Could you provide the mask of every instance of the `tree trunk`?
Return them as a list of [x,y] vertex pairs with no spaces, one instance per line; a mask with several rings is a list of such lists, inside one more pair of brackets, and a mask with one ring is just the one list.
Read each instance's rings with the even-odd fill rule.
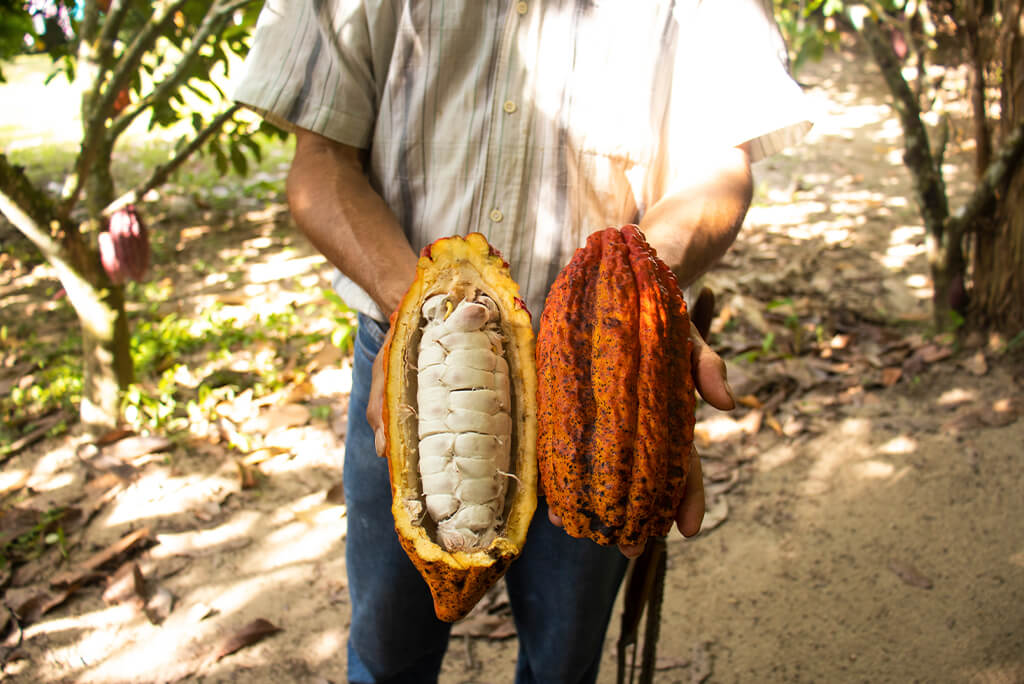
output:
[[122,392],[132,383],[133,371],[130,355],[130,336],[123,305],[123,287],[114,285],[108,292],[108,296],[97,303],[108,316],[106,321],[87,320],[81,319],[83,350],[83,380],[80,418],[87,429],[96,432],[116,427],[120,419]]
[[[1005,190],[999,194],[991,225],[983,227],[977,233],[973,273],[972,312],[978,324],[1012,333],[1024,329],[1024,164],[1018,164]],[[1024,115],[1024,36],[1021,25],[1024,0],[1002,0],[1003,28],[999,46],[1002,70],[1000,131],[1004,136]]]
[[84,242],[85,236],[95,236],[95,230],[70,233],[64,242],[71,264],[80,278],[61,278],[79,319],[82,334],[83,356],[82,371],[83,375],[80,419],[88,431],[97,432],[115,427],[120,422],[122,393],[135,380],[130,345],[130,331],[125,311],[124,286],[112,284],[99,263],[94,249]]

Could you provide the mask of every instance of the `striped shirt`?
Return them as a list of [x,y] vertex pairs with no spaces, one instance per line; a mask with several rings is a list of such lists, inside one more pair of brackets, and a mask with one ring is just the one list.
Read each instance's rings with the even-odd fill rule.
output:
[[[785,47],[764,0],[267,0],[234,98],[281,127],[301,127],[348,145],[370,150],[369,180],[394,212],[416,250],[442,236],[480,231],[506,258],[536,321],[553,278],[592,231],[635,222],[686,173],[686,162],[701,150],[750,142],[754,161],[791,143],[809,128],[801,92],[787,72]],[[361,289],[341,275],[334,284],[348,305],[381,321],[387,317]]]

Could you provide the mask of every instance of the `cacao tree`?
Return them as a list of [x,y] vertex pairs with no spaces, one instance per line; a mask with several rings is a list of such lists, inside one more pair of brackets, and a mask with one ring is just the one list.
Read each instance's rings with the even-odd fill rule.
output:
[[[850,16],[888,86],[904,132],[905,160],[927,234],[928,257],[933,283],[933,308],[936,326],[945,327],[965,316],[972,325],[1016,332],[1024,328],[1024,108],[1024,30],[1021,23],[1024,0],[947,0],[933,3],[900,2],[888,7],[875,3],[850,5]],[[957,49],[971,76],[967,96],[971,104],[977,181],[974,191],[958,209],[951,208],[941,169],[948,135],[948,120],[931,130],[924,123],[923,114],[927,107],[926,65],[930,50],[942,49],[944,40],[946,49]],[[894,29],[909,39],[918,77],[910,83],[904,75],[902,56],[892,38]],[[999,118],[993,118],[987,92],[989,84],[999,87]]]
[[[193,111],[189,97],[211,102],[226,101],[210,74],[218,65],[225,70],[246,53],[261,3],[250,0],[83,0],[53,0],[46,4],[69,18],[70,38],[44,41],[38,30],[27,35],[54,58],[55,69],[62,71],[80,93],[81,136],[73,166],[56,194],[40,183],[33,183],[24,169],[0,152],[0,212],[37,247],[55,271],[81,324],[83,346],[81,420],[90,428],[110,427],[118,422],[121,396],[133,380],[129,325],[125,312],[125,289],[121,277],[111,277],[101,262],[100,246],[111,215],[123,207],[141,202],[147,192],[162,185],[185,160],[200,151],[213,153],[219,166],[245,172],[248,156],[259,156],[258,134],[277,133],[259,120],[239,116],[237,105],[227,104],[208,116]],[[157,129],[189,121],[193,132],[182,139],[171,157],[134,188],[116,188],[111,169],[118,143],[128,127],[141,119]],[[30,3],[5,1],[2,8],[5,25],[17,28],[5,31],[1,58],[12,55],[12,31],[28,31]]]
[[[865,3],[836,0],[776,1],[776,13],[789,42],[794,59],[819,53],[840,27],[854,29],[881,72],[904,133],[904,161],[913,181],[913,191],[926,232],[929,267],[933,283],[933,312],[936,328],[945,329],[965,322],[976,328],[988,327],[1013,334],[1024,329],[1024,47],[1023,0],[869,0]],[[974,139],[976,184],[970,196],[959,207],[952,207],[942,170],[950,128],[948,117],[931,127],[925,123],[936,85],[928,74],[966,65],[970,78],[965,97],[972,113],[971,135]],[[988,93],[998,89],[997,103]]]

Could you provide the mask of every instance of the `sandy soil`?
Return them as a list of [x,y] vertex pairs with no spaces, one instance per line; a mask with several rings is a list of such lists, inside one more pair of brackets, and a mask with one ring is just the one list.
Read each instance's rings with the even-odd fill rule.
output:
[[[900,135],[873,72],[851,54],[831,57],[802,76],[824,114],[805,144],[758,167],[758,197],[739,244],[709,280],[720,296],[714,335],[746,406],[726,417],[702,408],[697,429],[711,498],[704,532],[692,540],[672,537],[656,682],[1024,682],[1024,499],[1020,492],[1024,431],[1024,365],[998,339],[932,340],[923,334],[928,311],[923,242],[899,156]],[[3,492],[21,488],[35,506],[73,505],[94,515],[77,534],[71,568],[135,530],[148,528],[148,537],[116,559],[138,565],[139,581],[108,585],[110,572],[78,577],[80,587],[61,603],[7,638],[3,679],[12,682],[343,682],[348,608],[344,561],[345,506],[331,495],[340,478],[337,458],[344,436],[346,360],[322,358],[305,393],[256,407],[250,430],[262,436],[258,486],[243,489],[237,465],[221,445],[191,439],[157,452],[132,456],[127,472],[93,460],[74,434],[24,451],[4,464]],[[511,682],[517,644],[499,593],[454,636],[441,680],[447,684]],[[7,606],[21,605],[41,592],[58,595],[53,554],[18,569],[3,596]],[[616,625],[612,624],[600,682],[614,682]],[[230,641],[257,619],[266,638]],[[331,414],[302,412],[311,401],[331,404]],[[966,182],[954,166],[952,187]]]

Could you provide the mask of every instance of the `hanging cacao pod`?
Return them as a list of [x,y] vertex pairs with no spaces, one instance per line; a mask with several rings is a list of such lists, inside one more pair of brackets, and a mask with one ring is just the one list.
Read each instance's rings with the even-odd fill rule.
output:
[[396,530],[401,544],[429,586],[438,618],[451,622],[465,615],[503,574],[522,549],[536,503],[536,377],[532,320],[502,257],[479,233],[438,240],[422,251],[414,281],[391,319],[392,335],[383,350],[386,376],[383,415]]
[[561,517],[564,528],[571,536],[589,538],[603,545],[638,545],[651,536],[664,536],[671,528],[684,493],[693,436],[695,396],[690,370],[690,325],[683,296],[671,270],[658,258],[636,225],[594,232],[558,276],[546,300],[537,340],[538,393],[538,460],[542,490],[552,511]]
[[109,219],[107,231],[100,232],[97,237],[101,263],[113,283],[120,284],[128,280],[142,282],[149,267],[150,251],[147,230],[138,213],[133,205],[128,205],[115,211]]

